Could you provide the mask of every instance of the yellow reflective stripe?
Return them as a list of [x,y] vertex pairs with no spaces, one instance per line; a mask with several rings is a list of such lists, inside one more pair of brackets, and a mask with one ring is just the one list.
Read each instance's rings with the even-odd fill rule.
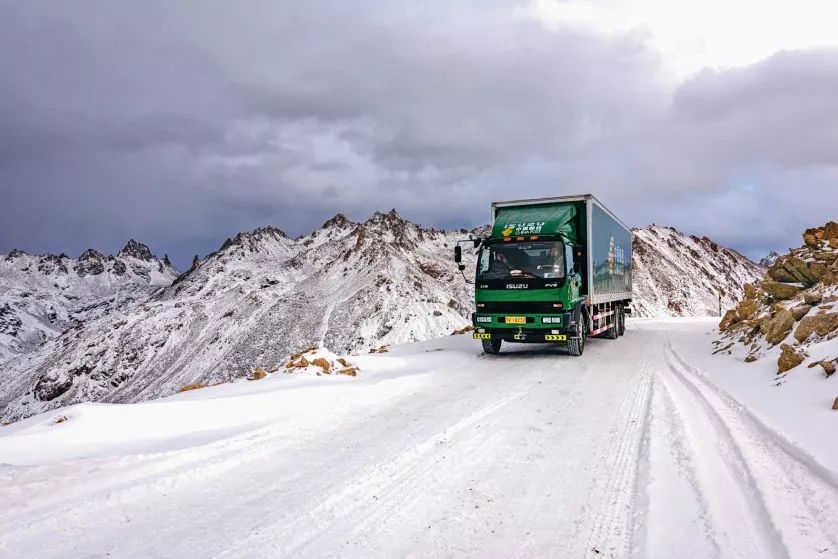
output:
[[487,339],[491,339],[491,334],[487,333],[474,333],[473,336],[474,339],[482,339],[480,340]]
[[549,334],[545,335],[545,341],[566,341],[568,336],[564,335],[556,335]]

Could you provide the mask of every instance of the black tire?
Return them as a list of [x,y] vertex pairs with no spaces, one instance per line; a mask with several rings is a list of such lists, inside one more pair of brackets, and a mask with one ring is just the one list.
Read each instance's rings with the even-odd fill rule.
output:
[[611,317],[610,326],[604,333],[603,336],[605,338],[611,340],[617,339],[618,335],[618,312],[615,307],[614,313]]
[[502,343],[501,339],[494,338],[487,340],[482,340],[482,344],[484,353],[488,354],[493,355],[500,353]]
[[625,333],[625,319],[626,321],[624,309],[621,305],[618,309],[618,317],[617,326],[618,336],[623,336]]
[[587,336],[587,330],[584,317],[580,314],[579,320],[576,323],[572,338],[568,340],[567,345],[568,353],[573,356],[581,356],[584,352]]

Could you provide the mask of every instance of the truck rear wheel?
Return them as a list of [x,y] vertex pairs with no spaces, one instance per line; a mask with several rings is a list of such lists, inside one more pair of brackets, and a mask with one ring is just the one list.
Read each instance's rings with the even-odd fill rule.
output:
[[610,324],[608,324],[609,328],[605,332],[603,337],[607,339],[612,340],[617,339],[618,335],[619,319],[619,312],[617,308],[615,308],[612,315],[606,319],[610,318]]
[[625,332],[625,315],[624,308],[621,306],[617,308],[618,315],[617,313],[617,332],[618,336],[623,336]]
[[573,334],[573,336],[567,343],[568,353],[573,356],[581,356],[584,351],[587,335],[587,328],[583,323],[585,322],[584,317],[580,315],[580,319],[576,324]]
[[493,338],[488,340],[482,340],[482,344],[484,353],[488,354],[493,355],[500,353],[501,346],[502,344],[502,340]]

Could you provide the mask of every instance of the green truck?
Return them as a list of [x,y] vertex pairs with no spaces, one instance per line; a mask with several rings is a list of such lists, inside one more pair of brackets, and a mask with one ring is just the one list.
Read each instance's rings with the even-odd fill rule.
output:
[[[482,341],[484,351],[489,354],[499,354],[503,342],[534,343],[563,343],[571,355],[582,356],[588,336],[615,339],[625,332],[625,316],[631,312],[632,286],[632,231],[591,194],[550,198],[492,203],[492,229],[488,238],[473,238],[463,242],[472,243],[477,252],[475,283],[476,312],[472,316],[474,338]],[[462,245],[455,246],[455,260],[462,272]]]

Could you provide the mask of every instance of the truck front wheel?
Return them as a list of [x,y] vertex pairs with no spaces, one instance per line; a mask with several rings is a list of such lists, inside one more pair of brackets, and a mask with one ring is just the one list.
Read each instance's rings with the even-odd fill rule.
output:
[[501,339],[492,338],[488,340],[482,340],[483,351],[487,354],[494,355],[500,353],[502,343]]
[[580,314],[579,319],[576,323],[573,333],[573,337],[567,341],[568,353],[573,356],[581,356],[584,351],[587,334],[587,330],[584,317]]

